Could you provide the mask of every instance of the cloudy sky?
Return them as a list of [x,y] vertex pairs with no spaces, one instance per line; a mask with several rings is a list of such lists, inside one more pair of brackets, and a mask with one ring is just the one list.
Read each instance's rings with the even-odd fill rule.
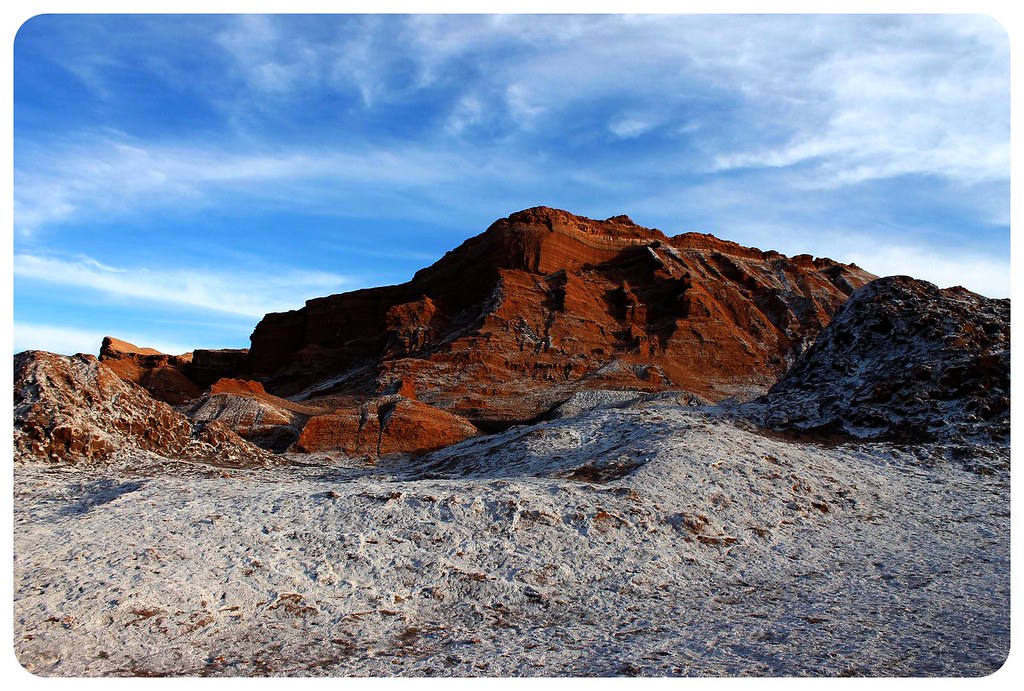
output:
[[902,273],[1003,298],[1009,294],[1009,44],[998,23],[982,16],[42,16],[27,21],[15,39],[15,224],[14,231],[15,349],[96,352],[105,333],[174,353],[201,347],[242,347],[263,313],[300,307],[307,298],[404,280],[501,216],[541,203],[599,219],[625,212],[637,222],[673,234],[698,230],[756,247],[850,260],[879,275]]

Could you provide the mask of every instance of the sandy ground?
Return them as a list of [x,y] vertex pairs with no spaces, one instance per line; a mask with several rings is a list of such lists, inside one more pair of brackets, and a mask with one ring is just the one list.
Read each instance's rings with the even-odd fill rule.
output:
[[664,397],[577,415],[464,443],[418,460],[391,458],[372,468],[350,459],[315,458],[312,464],[242,471],[132,457],[108,468],[67,468],[20,461],[15,468],[14,645],[23,666],[45,676],[108,675],[574,675],[986,675],[1001,666],[1009,650],[1009,473],[974,473],[926,448],[901,449],[885,444],[822,446],[795,443],[731,423],[718,408],[697,408]]

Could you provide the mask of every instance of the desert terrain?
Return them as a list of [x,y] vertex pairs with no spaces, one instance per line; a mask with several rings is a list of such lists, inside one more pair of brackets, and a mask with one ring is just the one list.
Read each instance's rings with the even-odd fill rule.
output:
[[168,355],[108,337],[96,357],[27,351],[14,356],[14,647],[20,663],[35,675],[51,676],[983,676],[998,670],[1009,653],[1009,303],[904,277],[878,278],[858,267],[803,255],[790,258],[693,233],[670,237],[619,216],[599,222],[541,206],[501,220],[404,284],[314,299],[299,311],[267,315],[253,331],[251,349]]

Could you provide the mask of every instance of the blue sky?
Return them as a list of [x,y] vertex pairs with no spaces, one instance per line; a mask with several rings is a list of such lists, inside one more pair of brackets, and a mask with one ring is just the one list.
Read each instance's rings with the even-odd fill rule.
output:
[[42,15],[27,22],[16,36],[14,62],[14,348],[96,352],[105,333],[174,353],[201,347],[243,347],[264,312],[298,308],[310,297],[402,281],[496,219],[542,203],[599,219],[625,212],[637,222],[673,234],[697,230],[756,247],[850,260],[879,275],[902,273],[999,297],[1009,295],[1009,43],[997,22],[982,16],[192,16]]

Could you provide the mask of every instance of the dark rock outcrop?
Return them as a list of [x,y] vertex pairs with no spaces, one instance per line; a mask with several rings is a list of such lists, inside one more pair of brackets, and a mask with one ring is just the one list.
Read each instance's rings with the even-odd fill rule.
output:
[[987,298],[959,287],[940,289],[930,283],[903,276],[881,278],[856,291],[825,330],[767,395],[745,407],[746,415],[771,429],[791,431],[837,433],[862,438],[887,439],[912,443],[927,441],[1008,447],[1010,415],[1010,300]]
[[188,367],[184,371],[187,377],[202,389],[206,389],[221,379],[239,377],[244,375],[247,370],[248,349],[195,349],[192,353],[192,358]]

